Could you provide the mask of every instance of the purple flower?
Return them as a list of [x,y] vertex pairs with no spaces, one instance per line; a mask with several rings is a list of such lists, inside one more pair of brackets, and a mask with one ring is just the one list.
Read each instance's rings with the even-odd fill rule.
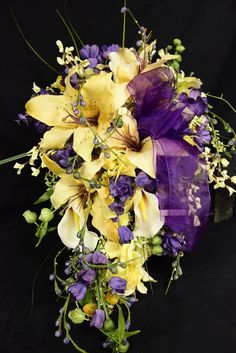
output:
[[203,151],[203,146],[207,144],[211,141],[211,135],[209,131],[210,130],[207,130],[205,125],[201,125],[198,130],[195,136],[194,137],[194,141],[195,141],[197,145],[199,150],[202,151]]
[[87,262],[94,264],[106,264],[108,263],[108,259],[103,253],[99,251],[95,251],[94,253],[87,254],[85,258]]
[[83,300],[85,297],[87,290],[87,289],[84,283],[82,282],[78,282],[69,286],[68,291],[70,293],[74,296],[77,301]]
[[134,238],[132,233],[130,229],[126,226],[121,226],[118,228],[118,232],[120,239],[120,243],[123,244],[130,243],[130,241]]
[[125,279],[119,277],[115,277],[115,276],[110,279],[109,284],[112,291],[117,293],[124,294],[126,288],[127,282]]
[[75,155],[75,153],[72,147],[72,143],[69,143],[67,147],[66,148],[57,150],[52,156],[51,154],[51,159],[57,163],[57,164],[63,168],[67,168],[69,163],[68,164],[68,159],[73,156]]
[[104,311],[100,309],[96,309],[96,310],[90,322],[90,326],[97,327],[95,328],[101,329],[103,326],[105,319],[105,315]]
[[81,59],[88,59],[90,63],[89,67],[94,68],[95,68],[97,64],[102,63],[102,59],[100,55],[100,51],[98,46],[94,44],[90,46],[90,45],[86,44],[88,45],[84,45],[83,48],[79,51]]
[[200,116],[204,114],[208,111],[208,105],[207,98],[201,96],[201,90],[199,89],[192,89],[188,95],[185,93],[181,93],[179,97],[179,100],[186,105],[186,106],[190,111],[194,113],[194,115]]
[[109,208],[118,215],[118,216],[123,214],[124,212],[124,205],[121,201],[121,203],[114,201],[110,206],[109,204]]
[[156,183],[155,179],[153,179],[147,175],[147,174],[142,171],[138,173],[138,174],[135,178],[135,184],[139,187],[144,187],[145,190],[151,193],[155,193],[156,191]]
[[85,270],[81,270],[79,274],[79,277],[84,281],[87,286],[91,286],[95,280],[96,276],[96,273],[94,269],[89,268]]
[[173,232],[169,231],[164,235],[163,240],[162,246],[163,250],[163,255],[167,255],[176,256],[180,251],[184,250],[185,245],[184,236],[180,234],[175,233],[174,235]]
[[108,56],[111,52],[118,52],[119,48],[120,48],[118,44],[112,44],[110,45],[102,45],[100,49],[100,53],[101,57],[105,60],[107,60]]
[[51,128],[47,125],[37,120],[30,116],[26,113],[24,114],[20,113],[19,115],[18,113],[18,119],[14,120],[20,125],[21,125],[21,123],[28,125],[26,126],[30,126],[30,125],[34,127],[38,133],[43,134],[48,130]]
[[132,197],[133,196],[133,192],[132,179],[131,177],[125,175],[120,175],[116,181],[115,178],[111,178],[110,180],[110,184],[109,189],[110,187],[110,193],[112,196],[120,201],[125,202],[128,197]]

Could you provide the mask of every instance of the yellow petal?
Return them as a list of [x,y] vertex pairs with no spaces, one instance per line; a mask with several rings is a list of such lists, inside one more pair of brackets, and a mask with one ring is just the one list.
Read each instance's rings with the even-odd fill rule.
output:
[[57,209],[64,205],[73,199],[73,201],[77,194],[78,195],[79,190],[78,185],[76,185],[72,183],[67,182],[63,179],[61,179],[56,183],[54,191],[51,197],[51,202],[54,208]]
[[140,64],[133,52],[129,49],[125,48],[121,48],[118,52],[113,52],[109,54],[109,58],[110,60],[109,65],[112,72],[113,72],[114,80],[117,83],[127,83],[133,79],[139,72],[139,70]]
[[110,241],[107,241],[105,244],[105,250],[107,254],[110,259],[117,258],[119,258],[120,255],[121,245],[118,243]]
[[59,176],[66,173],[65,172],[56,162],[55,162],[51,159],[45,154],[42,156],[42,160],[44,165],[45,166],[54,174]]
[[159,59],[155,62],[146,66],[142,71],[142,73],[159,68],[160,67],[164,66],[168,61],[177,59],[179,55],[165,54]]
[[127,151],[126,155],[128,159],[133,165],[142,170],[147,174],[153,178],[155,178],[154,165],[153,149],[153,145],[150,137],[148,137],[148,138],[144,140],[142,150],[137,152],[131,150]]
[[116,216],[115,213],[110,210],[107,204],[106,205],[107,200],[104,200],[104,201],[100,198],[98,194],[97,194],[94,199],[94,200],[91,212],[92,218],[93,216],[92,222],[93,226],[102,234],[108,239],[113,241],[118,242],[119,238],[118,233],[118,227],[117,223],[113,222],[111,218]]
[[74,129],[67,129],[60,127],[53,127],[43,135],[43,137],[40,143],[41,148],[45,150],[54,149],[60,149],[64,148],[65,144],[74,131]]
[[92,158],[91,156],[94,146],[93,139],[94,141],[94,136],[90,128],[86,127],[78,127],[75,131],[74,133],[73,146],[74,151],[86,161],[90,162]]
[[27,102],[25,107],[28,114],[38,120],[50,126],[59,126],[67,128],[74,127],[76,124],[65,121],[65,117],[70,113],[72,113],[72,105],[75,100],[77,100],[78,95],[78,91],[74,89],[71,85],[70,81],[70,77],[77,71],[77,68],[73,68],[70,72],[65,81],[66,87],[65,91],[63,95],[50,95],[48,94],[44,95],[40,95],[32,98]]
[[102,167],[104,163],[101,159],[96,159],[96,160],[89,162],[84,162],[79,170],[80,173],[82,178],[85,178],[90,180],[94,178],[96,174]]
[[160,216],[159,204],[156,195],[147,192],[141,189],[136,189],[133,200],[134,204],[135,222],[135,227],[133,231],[134,236],[152,237],[161,229],[164,223]]

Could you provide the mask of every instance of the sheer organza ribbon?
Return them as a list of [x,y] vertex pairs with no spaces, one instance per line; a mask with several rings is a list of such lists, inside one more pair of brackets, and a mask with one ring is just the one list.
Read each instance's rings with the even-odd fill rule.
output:
[[135,105],[135,115],[137,122],[138,128],[141,138],[150,136],[153,142],[154,162],[158,190],[157,194],[161,215],[165,220],[165,224],[175,232],[184,233],[186,244],[185,250],[189,251],[193,250],[198,240],[201,233],[207,222],[211,203],[206,167],[204,162],[200,157],[199,151],[194,147],[185,142],[181,137],[181,133],[187,126],[192,117],[184,112],[185,106],[176,99],[175,86],[175,81],[171,70],[165,66],[157,69],[142,73],[134,78],[128,85],[128,90],[134,99]]

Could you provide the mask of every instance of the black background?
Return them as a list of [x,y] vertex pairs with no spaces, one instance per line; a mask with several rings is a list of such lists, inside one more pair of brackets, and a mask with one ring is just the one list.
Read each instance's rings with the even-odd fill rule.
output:
[[[235,218],[219,224],[210,224],[197,249],[192,254],[186,254],[183,260],[184,275],[171,289],[167,297],[164,293],[170,270],[170,259],[151,259],[149,266],[151,274],[158,273],[158,283],[154,285],[154,295],[141,296],[139,303],[133,307],[133,328],[142,330],[141,334],[132,339],[130,353],[156,352],[163,353],[236,353],[236,237]],[[50,234],[40,247],[35,249],[34,229],[23,221],[21,215],[43,191],[42,179],[30,177],[30,171],[24,171],[21,176],[17,176],[11,165],[1,167],[0,254],[1,289],[0,294],[0,353],[51,353],[74,352],[72,346],[66,346],[59,340],[54,337],[54,324],[60,304],[56,303],[51,284],[47,278],[52,269],[52,260],[48,260],[39,275],[36,285],[34,313],[30,317],[31,292],[32,280],[41,263],[58,242],[57,234]],[[20,128],[14,121],[18,113],[24,111],[24,104],[30,98],[33,80],[42,87],[55,80],[55,75],[35,57],[22,40],[9,13],[9,9],[13,8],[20,24],[30,42],[51,64],[59,68],[56,62],[57,50],[55,40],[60,39],[66,44],[72,43],[55,11],[56,8],[63,10],[63,0],[19,1],[0,1],[0,44],[1,48],[0,63],[0,95],[1,106],[0,129],[1,159],[27,151],[38,141],[38,135],[30,128]],[[236,106],[236,0],[207,0],[203,1],[187,0],[152,0],[131,0],[127,2],[142,24],[153,30],[154,35],[158,40],[158,47],[166,46],[175,37],[181,37],[187,49],[184,58],[183,67],[187,74],[192,71],[204,81],[204,91],[219,95],[223,93]],[[101,44],[121,41],[122,17],[120,13],[122,2],[118,0],[95,1],[69,0],[69,12],[72,21],[85,42]],[[87,329],[86,325],[78,328],[78,335],[81,345],[91,353],[100,353],[102,338],[95,329]],[[127,44],[131,45],[138,39],[135,26],[128,20]],[[217,106],[218,111],[236,126],[236,116],[224,106]]]

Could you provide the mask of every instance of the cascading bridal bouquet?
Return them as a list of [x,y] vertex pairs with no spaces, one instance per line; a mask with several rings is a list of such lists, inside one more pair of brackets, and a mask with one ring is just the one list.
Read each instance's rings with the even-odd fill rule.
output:
[[[122,45],[112,44],[99,47],[94,44],[77,46],[78,35],[74,33],[74,27],[60,15],[73,39],[73,47],[64,47],[61,41],[57,40],[60,56],[56,59],[63,68],[54,83],[43,89],[34,84],[32,97],[26,104],[26,111],[17,118],[19,123],[33,124],[41,134],[40,142],[27,153],[1,161],[1,164],[20,158],[30,157],[24,164],[17,162],[14,166],[19,174],[25,165],[30,165],[33,177],[44,172],[46,191],[35,203],[51,202],[51,206],[42,208],[40,214],[27,210],[23,215],[28,223],[35,224],[38,246],[47,233],[55,229],[55,212],[60,218],[57,230],[64,247],[54,258],[54,270],[50,277],[54,284],[55,293],[63,302],[56,321],[56,337],[62,337],[65,344],[71,343],[77,351],[87,353],[75,341],[70,330],[71,324],[80,325],[86,321],[105,335],[104,348],[110,348],[114,352],[127,352],[129,348],[128,338],[140,332],[130,330],[131,322],[130,308],[137,300],[137,292],[147,293],[146,282],[155,282],[146,269],[145,264],[150,256],[173,256],[172,271],[168,286],[182,275],[180,260],[184,253],[193,249],[207,223],[211,205],[209,183],[216,189],[226,189],[231,201],[235,192],[236,177],[232,171],[236,138],[236,133],[223,118],[217,115],[208,103],[208,97],[217,98],[203,92],[201,80],[193,76],[187,76],[180,68],[181,56],[185,49],[180,39],[174,39],[172,45],[156,52],[156,41],[150,41],[151,35],[145,27],[141,27],[124,1],[123,14],[123,34]],[[131,16],[138,27],[139,40],[133,48],[125,48],[126,15]],[[67,256],[63,275],[58,270],[58,263]],[[218,127],[219,122],[224,127],[223,138]],[[222,101],[234,109],[223,97],[217,97]],[[220,214],[216,212],[215,220],[220,220]],[[229,206],[227,212],[227,217],[233,208]]]

